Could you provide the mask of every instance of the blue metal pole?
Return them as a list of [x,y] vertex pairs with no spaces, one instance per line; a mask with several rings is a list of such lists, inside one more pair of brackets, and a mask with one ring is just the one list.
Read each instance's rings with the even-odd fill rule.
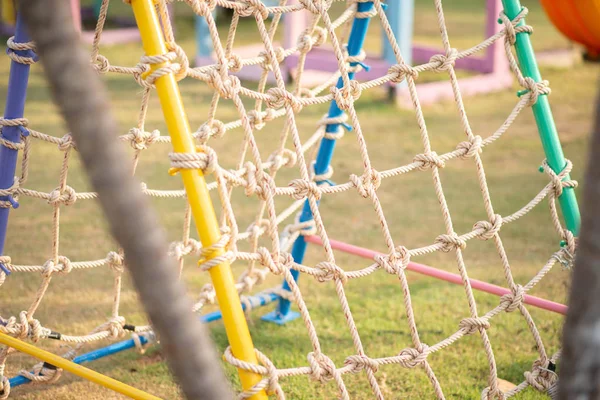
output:
[[[386,11],[386,15],[394,36],[398,44],[402,56],[406,64],[412,65],[412,52],[414,17],[414,0],[388,0]],[[398,64],[396,58],[385,32],[382,32],[383,50],[382,58],[390,65]],[[400,88],[408,85],[405,80],[396,86]]]
[[[74,363],[79,364],[94,361],[101,358],[106,357],[119,352],[133,348],[136,346],[134,339],[130,339],[122,342],[115,343],[106,347],[89,352],[76,357],[73,360]],[[32,382],[26,377],[20,375],[14,377],[9,380],[11,388]],[[142,345],[148,344],[149,340],[146,336],[140,335],[139,338]]]
[[[348,55],[352,57],[360,54],[365,40],[370,18],[355,18],[352,27],[348,42]],[[335,139],[323,138],[319,148],[314,166],[315,174],[320,175],[325,174],[329,169],[336,143]],[[298,317],[299,313],[290,311],[291,303],[288,299],[280,298],[277,309],[269,313],[262,317],[263,320],[282,325],[289,321]],[[307,244],[303,236],[299,236],[294,243],[291,254],[296,263],[302,263],[305,255]],[[311,221],[313,217],[308,199],[303,206],[299,220],[301,222]],[[336,102],[332,100],[328,114],[328,118],[336,118],[341,116],[343,112],[338,106]],[[358,12],[370,12],[373,8],[373,2],[365,2],[363,3],[358,3]],[[328,133],[337,133],[343,127],[338,123],[327,125],[325,131]],[[292,269],[291,273],[294,279],[297,280],[300,272]],[[343,88],[343,81],[341,77],[337,83],[337,88]],[[290,290],[288,283],[284,280],[283,285],[283,290]],[[355,74],[351,71],[348,78],[353,79]],[[349,64],[353,67],[359,64],[355,62]]]
[[[205,59],[211,57],[213,50],[213,45],[209,30],[208,24],[205,18],[201,16],[196,15],[195,20],[196,46],[196,55],[198,59]],[[216,17],[216,13],[217,12],[213,11],[213,17],[217,18]]]
[[[30,67],[29,65],[12,61],[10,70],[6,105],[4,115],[4,119],[14,119],[23,118]],[[13,186],[18,156],[18,151],[9,148],[5,146],[0,145],[0,189],[7,189]],[[27,132],[23,127],[17,126],[3,126],[1,132],[1,137],[6,140],[15,143],[20,143],[21,134],[27,134]],[[3,254],[7,230],[9,213],[10,209],[0,207],[0,254]],[[15,43],[26,43],[30,41],[24,22],[19,14],[17,15],[16,30],[14,40]],[[0,202],[10,202],[15,209],[18,205],[11,196],[0,196]],[[15,51],[16,54],[26,57],[35,57],[32,51],[28,50],[26,51]],[[7,273],[5,266],[0,265],[3,271]]]
[[[97,349],[74,358],[73,362],[77,364],[86,363],[118,353],[135,347],[135,342],[132,338],[124,341],[112,344],[103,348]],[[246,302],[242,303],[243,310],[246,310],[247,304],[251,304],[252,308],[261,307],[277,300],[279,296],[273,293],[259,293],[254,296],[248,298]],[[221,311],[216,311],[204,315],[200,317],[201,322],[208,323],[222,319],[222,315]],[[29,383],[29,379],[19,375],[9,379],[11,388]],[[139,335],[141,345],[153,342],[153,335],[150,335],[150,340],[147,336]]]

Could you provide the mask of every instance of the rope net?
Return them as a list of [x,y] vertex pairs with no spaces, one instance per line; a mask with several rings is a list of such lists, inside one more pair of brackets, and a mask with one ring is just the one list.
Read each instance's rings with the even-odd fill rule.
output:
[[[201,169],[210,180],[209,189],[218,192],[221,208],[222,241],[206,249],[190,234],[191,210],[186,206],[182,236],[171,243],[171,255],[178,261],[181,274],[186,256],[201,257],[200,269],[207,270],[226,259],[247,266],[235,284],[248,310],[254,305],[244,296],[272,274],[283,277],[291,290],[276,288],[267,290],[296,304],[312,346],[305,365],[282,369],[257,349],[260,367],[236,359],[228,348],[223,357],[233,366],[261,374],[265,378],[252,390],[239,394],[242,399],[267,388],[279,398],[286,398],[279,381],[291,376],[307,375],[321,382],[334,380],[341,399],[351,398],[345,382],[349,375],[365,373],[375,398],[385,397],[376,373],[384,364],[425,370],[437,398],[444,398],[444,392],[427,358],[468,335],[479,335],[490,371],[481,398],[508,398],[531,386],[543,392],[554,391],[557,377],[553,370],[560,353],[548,354],[536,325],[522,299],[558,263],[569,263],[576,249],[576,238],[561,224],[555,203],[565,187],[574,188],[577,182],[564,179],[571,170],[571,163],[558,175],[544,161],[543,168],[550,182],[520,209],[503,216],[496,214],[489,191],[481,152],[503,136],[520,113],[550,91],[547,82],[538,83],[522,75],[512,51],[518,32],[532,33],[532,27],[519,24],[528,12],[525,8],[513,21],[501,13],[502,31],[463,52],[453,48],[449,41],[441,0],[434,0],[444,53],[434,56],[428,63],[412,67],[405,63],[387,20],[381,0],[374,0],[369,12],[356,12],[361,1],[348,1],[346,10],[334,19],[330,14],[331,0],[280,0],[279,6],[267,7],[259,0],[184,0],[196,14],[206,19],[215,51],[215,64],[192,68],[185,52],[177,45],[165,2],[158,2],[157,8],[169,52],[160,56],[143,56],[136,66],[116,66],[100,53],[100,44],[110,1],[103,1],[91,51],[91,63],[98,73],[127,75],[141,86],[141,103],[137,125],[119,138],[133,148],[132,172],[136,174],[141,155],[151,146],[170,146],[170,137],[145,125],[156,78],[173,72],[179,80],[190,78],[204,82],[214,91],[207,118],[194,134],[201,152],[197,154],[169,153],[172,171],[188,168]],[[119,248],[93,260],[73,261],[61,252],[59,228],[62,210],[77,202],[94,200],[96,193],[79,192],[68,184],[69,167],[77,148],[69,134],[59,137],[41,133],[26,119],[0,119],[0,125],[24,127],[20,144],[3,139],[0,144],[21,153],[21,170],[12,187],[0,191],[2,196],[29,197],[51,205],[53,248],[47,261],[38,265],[19,265],[8,255],[1,256],[0,284],[5,283],[8,274],[41,273],[41,282],[29,307],[16,315],[1,315],[0,332],[36,342],[48,339],[59,340],[70,346],[65,356],[72,359],[88,343],[122,337],[132,330],[136,336],[151,332],[151,326],[131,326],[119,311],[125,258]],[[365,90],[403,82],[407,85],[424,149],[404,165],[380,171],[375,170],[354,104]],[[436,252],[454,253],[470,311],[451,335],[433,345],[422,342],[411,303],[411,290],[404,270],[410,260]],[[471,130],[454,67],[455,61],[486,50],[496,42],[503,41],[510,67],[519,84],[526,90],[501,126],[488,137],[480,137]],[[393,355],[373,359],[366,352],[344,289],[346,282],[380,272],[398,276],[412,345]],[[111,317],[84,335],[57,334],[51,321],[37,320],[36,314],[56,275],[106,267],[114,273]],[[388,254],[355,271],[344,270],[337,262],[317,203],[344,191],[371,201]],[[429,171],[445,227],[433,243],[409,249],[393,238],[377,191],[383,181]],[[547,199],[554,230],[565,245],[543,262],[539,272],[523,285],[516,283],[499,231],[528,213]],[[333,282],[355,348],[342,365],[336,365],[324,350],[302,293],[292,275],[292,269],[314,278],[318,282]],[[522,383],[506,393],[500,390],[493,347],[487,332],[496,316],[503,312],[519,312],[526,322],[539,355]],[[415,86],[421,72],[432,71],[447,75],[452,85],[455,101],[466,137],[451,151],[440,155],[434,152]],[[474,162],[487,219],[475,223],[469,232],[456,232],[439,173],[448,163],[462,161]],[[463,255],[467,243],[475,238],[494,242],[511,294],[502,296],[497,306],[483,313],[477,307]],[[365,54],[349,57],[345,45],[354,19],[378,19],[398,61],[385,75],[370,81],[351,80],[349,74],[360,71]],[[323,140],[342,140],[344,123],[353,129],[344,139],[357,144],[363,169],[348,176],[336,176],[342,183],[332,184],[333,167],[316,176],[312,167],[318,145]],[[63,160],[56,189],[46,192],[27,187],[32,149],[45,143],[55,145]],[[327,42],[338,60],[339,70],[320,86],[310,88],[303,86],[304,63],[310,50]],[[255,19],[264,50],[254,58],[242,58],[233,51],[237,27],[242,16]],[[274,40],[283,15],[302,12],[310,14],[310,21],[293,48],[275,47]],[[303,140],[296,121],[301,110],[334,101],[343,112],[340,117],[319,119],[315,133]],[[322,243],[324,258],[313,266],[295,262],[288,251],[300,235],[317,235]],[[243,132],[240,156],[232,169],[221,165],[212,144],[233,131]],[[240,226],[231,200],[236,189],[258,200],[258,209],[250,226]],[[266,159],[259,149],[255,135],[278,120],[282,121],[275,150]],[[20,374],[38,383],[56,383],[62,371],[40,364]],[[212,12],[217,6],[234,10],[226,40],[222,44]],[[260,65],[264,70],[255,90],[242,85],[235,73],[251,65]],[[292,54],[300,54],[293,85],[287,87],[279,65]],[[34,64],[35,58],[16,55],[15,50],[35,50],[34,43],[16,43],[10,38],[8,56],[16,62]],[[184,190],[162,190],[142,183],[143,193],[156,198],[185,198]],[[3,370],[12,350],[4,347],[0,352],[1,399],[7,399],[11,389]],[[200,313],[216,300],[212,285],[203,287],[193,311]],[[232,101],[239,116],[232,120],[217,119],[219,104],[223,100]],[[300,223],[297,215],[306,201],[314,219]],[[275,180],[280,171],[295,178],[278,185]],[[277,211],[275,198],[287,199],[289,206]],[[224,256],[210,258],[215,248],[226,248]],[[150,73],[151,64],[166,64]],[[274,75],[275,84],[268,84],[268,74]],[[5,200],[0,207],[9,208],[13,203]]]

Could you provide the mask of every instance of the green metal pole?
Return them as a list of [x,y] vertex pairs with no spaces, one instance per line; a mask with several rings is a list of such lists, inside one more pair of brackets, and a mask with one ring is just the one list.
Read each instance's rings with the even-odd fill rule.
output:
[[[548,99],[547,95],[540,95],[536,103],[532,107],[542,144],[548,164],[557,175],[565,168],[566,163]],[[522,74],[538,82],[542,81],[529,34],[525,32],[517,33],[515,48]],[[563,193],[559,198],[559,202],[567,228],[576,236],[579,232],[581,219],[575,193],[573,188],[564,188]],[[512,20],[523,10],[519,0],[502,0],[504,11],[507,17]],[[526,24],[524,19],[519,22],[518,26]],[[565,180],[571,179],[566,175]]]

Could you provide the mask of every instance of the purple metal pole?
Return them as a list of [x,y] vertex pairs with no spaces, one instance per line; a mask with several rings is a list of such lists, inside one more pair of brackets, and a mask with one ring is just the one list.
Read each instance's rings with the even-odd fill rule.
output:
[[[11,64],[8,86],[7,98],[4,115],[5,120],[23,118],[30,66],[13,60]],[[19,151],[0,144],[0,189],[8,189],[13,185]],[[0,256],[4,251],[10,206],[18,208],[18,203],[10,196],[0,196]],[[21,135],[28,132],[21,126],[2,126],[0,136],[5,140],[15,143],[20,143]],[[18,13],[16,24],[14,43],[26,43],[30,41],[25,25],[20,15]],[[15,51],[16,54],[25,57],[35,57],[34,53],[30,50]],[[0,265],[4,272],[8,273],[4,265]],[[14,51],[8,48],[7,52]]]

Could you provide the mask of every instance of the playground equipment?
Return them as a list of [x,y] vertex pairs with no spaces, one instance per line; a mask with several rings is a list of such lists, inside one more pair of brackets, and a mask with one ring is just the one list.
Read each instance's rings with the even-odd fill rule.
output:
[[[99,73],[129,74],[142,88],[138,125],[120,137],[134,148],[133,172],[147,148],[168,145],[172,175],[182,175],[184,190],[161,190],[145,184],[142,188],[147,195],[163,199],[186,198],[189,204],[183,211],[183,239],[172,242],[172,254],[183,269],[185,256],[200,255],[200,269],[210,273],[213,284],[204,288],[194,310],[200,312],[217,300],[221,310],[200,316],[206,322],[223,319],[230,345],[223,356],[238,369],[246,398],[265,399],[267,390],[284,399],[283,381],[289,376],[308,375],[321,382],[334,380],[341,398],[350,398],[343,376],[365,372],[375,397],[384,398],[376,375],[378,368],[423,366],[437,397],[443,399],[443,390],[426,358],[470,334],[480,334],[490,372],[481,389],[490,398],[515,395],[529,386],[541,391],[553,390],[557,380],[552,370],[560,354],[548,354],[526,304],[564,313],[567,307],[528,294],[557,263],[569,266],[575,252],[580,220],[574,189],[576,183],[569,178],[572,165],[564,157],[548,101],[549,87],[539,74],[529,36],[533,30],[525,24],[526,9],[516,0],[503,0],[502,28],[476,47],[459,52],[449,45],[441,0],[435,1],[445,54],[434,55],[428,63],[412,67],[405,61],[380,1],[353,2],[339,20],[330,20],[326,2],[304,0],[297,4],[268,7],[256,0],[219,1],[215,4],[234,9],[233,25],[238,24],[237,14],[255,17],[264,51],[251,59],[236,58],[232,52],[234,26],[226,47],[215,39],[216,64],[191,68],[183,50],[176,45],[165,1],[130,0],[146,53],[136,67],[113,66],[100,52],[99,42],[93,42],[92,63]],[[5,114],[0,121],[0,255],[0,284],[10,285],[12,274],[39,272],[43,279],[31,306],[17,316],[0,316],[0,343],[47,360],[13,378],[1,377],[0,398],[7,397],[11,389],[30,381],[55,383],[62,370],[79,371],[77,364],[153,341],[151,326],[132,326],[119,310],[124,259],[118,249],[92,261],[71,261],[62,251],[59,230],[62,212],[75,202],[94,199],[95,193],[80,192],[68,185],[68,169],[76,146],[69,134],[59,137],[37,131],[24,115],[29,66],[37,60],[22,21],[18,18],[16,34],[8,43],[12,63]],[[502,216],[495,214],[480,153],[504,135],[517,116],[530,106],[534,112],[546,157],[541,169],[550,179],[534,198],[514,213]],[[376,87],[405,82],[423,138],[423,151],[406,164],[383,171],[375,171],[355,106],[364,91]],[[413,345],[393,355],[375,358],[366,354],[344,288],[346,282],[379,272],[399,277]],[[523,89],[505,122],[486,139],[472,133],[454,66],[476,52],[492,48],[501,43],[511,71]],[[69,335],[52,329],[52,321],[45,321],[38,308],[50,288],[51,278],[91,268],[109,268],[114,274],[111,318],[86,334]],[[446,228],[433,242],[409,250],[392,236],[378,193],[381,182],[429,170]],[[427,346],[420,341],[405,270],[412,270],[462,285],[469,304],[474,305],[473,288],[502,296],[497,306],[482,314],[473,306],[455,331],[437,344]],[[541,263],[540,271],[525,285],[516,284],[499,232],[548,199],[552,221],[562,245]],[[499,313],[520,311],[533,337],[538,357],[524,382],[508,392],[500,393],[494,349],[486,331]],[[19,265],[4,250],[9,210],[18,206],[18,195],[48,201],[52,210],[52,257],[36,265]],[[312,346],[306,365],[283,369],[254,347],[243,312],[277,301],[277,309],[263,318],[281,325],[301,315]],[[330,239],[318,205],[343,192],[368,199],[373,204],[387,252],[376,253]],[[454,150],[439,155],[432,149],[416,83],[420,72],[431,71],[448,74],[466,138]],[[340,367],[326,355],[297,281],[301,272],[317,281],[334,283],[355,348]],[[446,163],[474,162],[488,219],[476,222],[472,230],[461,234],[455,232],[439,172]],[[506,280],[506,289],[470,278],[462,255],[468,242],[477,239],[494,241]],[[381,76],[359,82],[365,36],[372,18],[379,18],[396,60]],[[45,143],[57,146],[63,160],[57,189],[47,192],[28,187],[29,166],[34,161],[32,149]],[[206,82],[214,91],[207,121],[195,132],[191,132],[177,82],[187,77]],[[330,39],[339,69],[322,85],[308,91],[301,83],[310,50]],[[348,125],[359,146],[362,170],[331,183],[333,151]],[[293,49],[275,50],[272,40],[282,15],[309,12],[314,16]],[[244,146],[239,158],[230,169],[209,143],[240,127],[244,134]],[[297,122],[302,108],[329,103],[328,115],[319,121],[317,131],[307,139],[300,134]],[[458,275],[413,263],[412,258],[438,251],[456,253]],[[247,196],[259,199],[260,207],[248,228],[241,227],[231,193],[242,188]],[[259,132],[281,117],[286,121],[276,150],[265,160],[259,149]],[[74,347],[60,360],[22,343],[24,339],[70,342]],[[156,89],[170,136],[153,131],[146,119],[150,97]],[[333,248],[368,258],[369,264],[357,271],[346,271],[337,264]],[[263,66],[258,90],[245,88],[231,72],[253,65]],[[205,18],[212,38],[219,38],[210,3],[188,0],[196,13]],[[251,297],[239,296],[262,282],[269,273],[284,277],[284,284]],[[298,51],[295,86],[288,92],[280,65]],[[87,343],[122,337],[132,331],[133,339],[75,357]],[[232,101],[240,118],[226,123],[216,118],[220,98]],[[317,243],[324,249],[325,259],[313,266],[303,264],[308,243]],[[350,20],[347,47],[343,47],[333,29]],[[218,221],[208,191],[218,190],[222,219]],[[235,282],[230,264],[248,262],[248,267]],[[279,170],[297,171],[296,179],[281,181]],[[276,209],[275,200],[288,197],[291,204],[282,210]],[[197,224],[199,241],[189,235],[192,217]],[[11,352],[0,351],[1,372]],[[254,99],[255,109],[248,111],[241,99]],[[267,89],[267,74],[272,73],[276,84]],[[16,176],[18,153],[22,152],[20,176]],[[565,220],[564,228],[558,214],[557,200]],[[107,381],[113,389],[131,390]],[[153,396],[129,393],[138,399]],[[242,252],[237,243],[248,241]],[[300,314],[290,310],[294,303]]]
[[[510,87],[513,81],[504,53],[503,44],[497,41],[485,49],[483,55],[473,54],[456,60],[456,68],[476,73],[476,76],[460,79],[462,95],[467,96],[496,91]],[[407,64],[425,63],[443,51],[432,47],[413,43],[414,0],[395,0],[387,2],[385,11],[391,31]],[[328,77],[338,69],[336,56],[330,46],[314,46],[304,63],[303,82],[309,86],[316,86],[323,83]],[[372,80],[386,74],[389,68],[396,64],[396,58],[385,32],[381,32],[382,54],[365,53],[366,57],[361,56],[361,64],[367,67],[358,72],[358,79]],[[283,32],[283,49],[294,48],[309,24],[311,12],[286,14]],[[206,22],[203,17],[196,17],[197,50],[196,65],[202,66],[214,63],[213,47]],[[447,81],[416,84],[422,105],[453,97],[452,89]],[[486,0],[485,37],[492,37],[500,31],[501,27],[496,20],[502,8],[501,0]],[[285,80],[293,79],[299,60],[298,52],[285,55],[280,68]],[[244,69],[237,74],[242,79],[259,81],[263,70],[258,64]],[[400,104],[410,104],[410,98],[405,85],[396,86],[393,82],[390,86]],[[252,45],[234,49],[234,53],[243,58],[251,58],[262,50]],[[350,18],[349,14],[338,19],[340,25],[346,24]],[[274,83],[274,74],[268,74],[268,79]]]
[[549,18],[559,31],[571,40],[584,46],[586,50],[586,54],[589,59],[598,59],[600,56],[600,23],[600,0],[542,0],[541,2]]

